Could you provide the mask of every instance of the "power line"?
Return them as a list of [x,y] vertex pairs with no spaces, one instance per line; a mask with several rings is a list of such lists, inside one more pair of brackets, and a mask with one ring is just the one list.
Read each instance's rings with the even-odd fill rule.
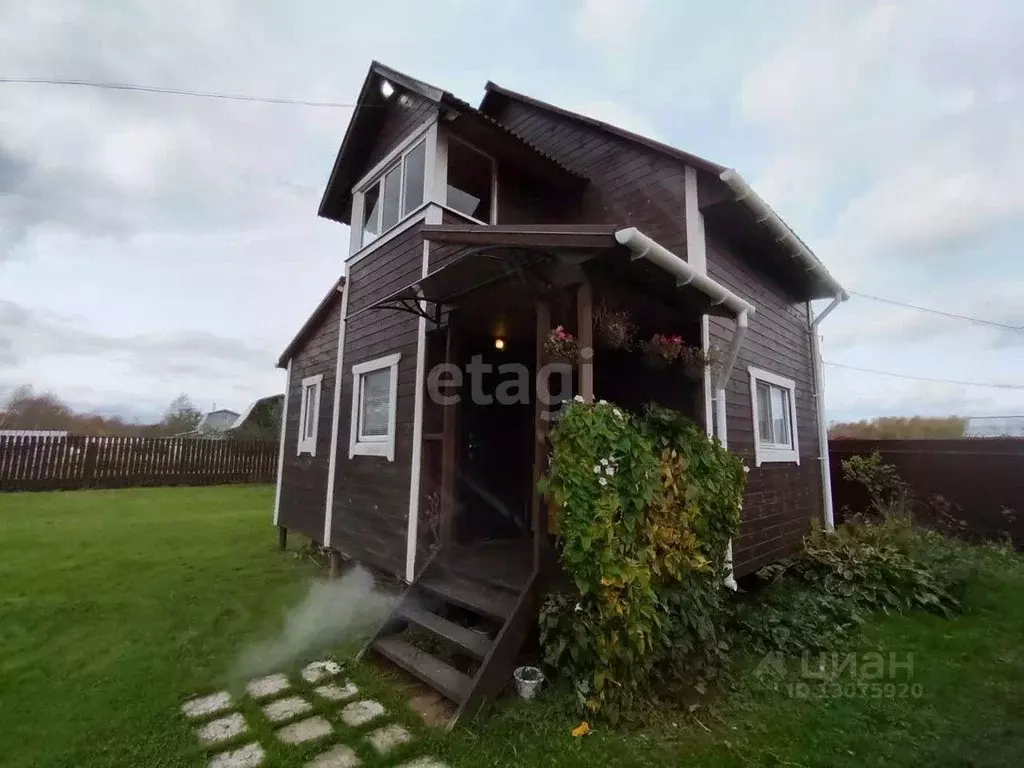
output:
[[199,91],[125,83],[113,83],[71,79],[29,78],[0,78],[0,84],[18,84],[57,85],[163,94],[215,99],[301,106],[321,108],[354,108],[356,104],[337,102],[329,102],[260,96],[256,95]]
[[956,314],[899,301],[876,296],[851,290],[847,292],[851,295],[905,308],[921,311],[949,318],[963,320],[975,323],[1008,330],[1021,331],[1024,327],[1011,325],[974,317]]
[[891,377],[921,381],[962,385],[1019,390],[1024,390],[1024,385],[980,382],[943,379],[902,374],[835,363],[825,361],[825,365],[833,367]]

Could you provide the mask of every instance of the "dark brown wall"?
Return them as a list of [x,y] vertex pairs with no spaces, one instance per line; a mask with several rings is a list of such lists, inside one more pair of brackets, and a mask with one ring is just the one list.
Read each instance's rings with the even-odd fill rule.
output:
[[[559,219],[562,223],[611,223],[635,226],[671,250],[685,254],[684,165],[654,151],[588,126],[524,104],[509,101],[498,118],[520,136],[573,170],[591,179],[581,200],[566,209]],[[502,223],[525,223],[514,218],[544,207],[531,192],[504,206],[499,193],[499,218]],[[499,188],[503,182],[499,167]],[[508,219],[501,215],[507,210]]]
[[[734,544],[734,561],[740,575],[798,549],[811,517],[821,515],[820,473],[809,341],[805,303],[792,300],[783,286],[769,275],[750,266],[753,256],[744,261],[708,232],[708,275],[753,303],[757,308],[727,391],[728,446],[750,465],[741,536]],[[514,131],[573,170],[592,179],[580,203],[565,221],[633,225],[685,259],[684,166],[680,161],[586,125],[525,104],[509,100],[499,118]],[[801,464],[766,464],[759,468],[754,466],[752,412],[747,365],[752,365],[795,380]],[[726,348],[732,336],[733,321],[711,319],[711,342]],[[721,185],[710,175],[700,172],[698,178],[699,188],[717,193]]]
[[958,533],[977,538],[1003,538],[1008,535],[1018,549],[1024,549],[1024,439],[903,439],[881,440],[841,439],[829,441],[834,502],[837,520],[843,518],[843,506],[854,512],[864,509],[869,503],[863,488],[843,478],[841,461],[855,455],[868,455],[877,450],[885,462],[895,465],[902,479],[910,485],[919,504],[914,517],[941,527],[948,525],[938,518],[933,496],[939,495],[955,506],[950,513],[965,524],[962,530],[952,528]]
[[[726,390],[728,449],[741,456],[750,469],[740,537],[734,543],[734,562],[738,575],[749,573],[781,557],[798,551],[813,516],[821,520],[822,510],[816,415],[806,303],[790,300],[784,288],[758,272],[709,234],[707,240],[708,275],[757,307]],[[768,463],[755,467],[753,418],[748,365],[794,380],[796,385],[795,396],[800,463]],[[709,322],[711,343],[726,351],[733,335],[734,321],[712,317]]]
[[[323,538],[327,480],[333,416],[333,397],[340,322],[340,293],[323,314],[321,322],[309,335],[292,359],[288,388],[288,409],[285,430],[285,443],[278,524],[302,533],[319,542]],[[316,456],[296,455],[299,426],[303,377],[322,374]]]
[[372,149],[367,155],[362,173],[367,172],[388,155],[399,143],[429,120],[437,109],[436,105],[415,94],[396,92],[392,98],[382,125],[379,136]]
[[[421,276],[423,253],[421,225],[417,224],[349,267],[348,321],[345,336],[339,422],[339,437],[331,546],[397,575],[404,575],[411,463],[418,325],[418,318],[408,313],[390,310],[374,310],[351,317],[357,312]],[[353,378],[352,367],[359,363],[396,353],[401,353],[398,372],[395,461],[373,456],[349,456]]]

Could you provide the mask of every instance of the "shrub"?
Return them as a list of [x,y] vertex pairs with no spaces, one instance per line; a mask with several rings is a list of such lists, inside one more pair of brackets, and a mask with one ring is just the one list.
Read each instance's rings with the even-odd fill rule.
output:
[[723,652],[721,595],[726,541],[737,532],[745,477],[741,462],[687,419],[668,409],[649,408],[642,419],[603,401],[595,405],[573,402],[551,433],[552,451],[549,473],[540,488],[555,500],[560,534],[560,559],[574,589],[566,594],[550,596],[542,608],[540,627],[546,662],[571,678],[582,706],[613,720],[649,701],[654,684],[695,670],[710,677]]

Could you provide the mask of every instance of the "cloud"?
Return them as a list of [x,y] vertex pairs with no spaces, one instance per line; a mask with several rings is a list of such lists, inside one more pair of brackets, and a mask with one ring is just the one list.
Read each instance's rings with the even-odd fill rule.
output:
[[623,0],[583,0],[574,17],[574,29],[579,36],[588,42],[601,45],[616,45],[629,42],[628,37],[637,30],[647,10],[647,3],[642,0],[635,2],[627,2]]

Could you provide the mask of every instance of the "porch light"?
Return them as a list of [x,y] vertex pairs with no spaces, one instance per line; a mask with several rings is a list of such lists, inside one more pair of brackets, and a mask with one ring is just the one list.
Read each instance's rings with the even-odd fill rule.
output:
[[382,79],[380,86],[380,91],[384,98],[388,99],[392,96],[394,92],[394,88],[388,80]]
[[505,347],[505,341],[502,337],[497,337],[494,341],[494,345],[495,349],[499,350],[503,350]]

